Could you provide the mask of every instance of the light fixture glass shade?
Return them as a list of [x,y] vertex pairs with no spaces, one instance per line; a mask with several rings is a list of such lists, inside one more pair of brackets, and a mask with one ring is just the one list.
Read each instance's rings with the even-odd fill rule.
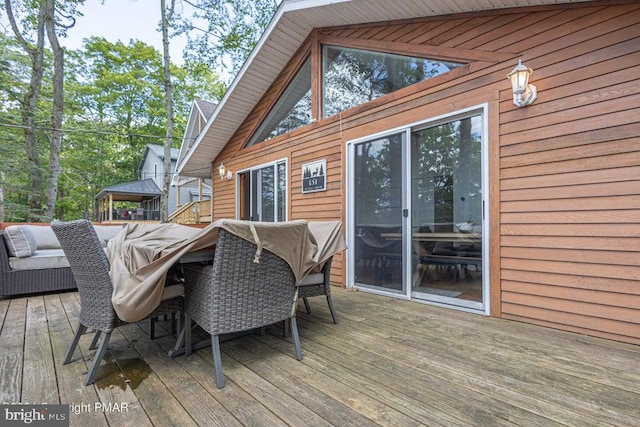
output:
[[520,59],[518,64],[507,76],[511,84],[513,93],[513,102],[517,107],[521,107],[532,104],[537,97],[537,88],[533,85],[529,84],[529,80],[533,70],[523,64]]
[[223,163],[221,162],[218,168],[220,177],[222,179],[226,178],[225,177],[225,167]]
[[513,92],[516,93],[521,93],[525,91],[527,87],[529,80],[530,74],[534,71],[524,65],[520,59],[518,64],[511,72],[508,76],[510,80]]

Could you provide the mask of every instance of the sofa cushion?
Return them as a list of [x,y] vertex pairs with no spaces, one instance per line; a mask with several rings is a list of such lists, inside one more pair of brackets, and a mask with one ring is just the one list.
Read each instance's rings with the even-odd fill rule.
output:
[[106,247],[109,240],[116,236],[123,228],[122,226],[96,225],[95,224],[94,228],[103,247]]
[[28,228],[32,232],[36,239],[36,250],[51,249],[61,249],[61,246],[58,240],[50,226],[26,225],[21,227]]
[[3,235],[10,256],[19,258],[31,256],[36,250],[36,239],[31,230],[23,226],[9,226],[5,228]]
[[29,257],[20,258],[16,257],[10,257],[9,262],[12,270],[36,270],[58,268],[68,268],[69,264],[62,249],[46,249],[44,250],[39,250]]

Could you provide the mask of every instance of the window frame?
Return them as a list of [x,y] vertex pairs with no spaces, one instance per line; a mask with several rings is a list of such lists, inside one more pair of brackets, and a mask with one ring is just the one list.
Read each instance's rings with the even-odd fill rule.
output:
[[[313,103],[314,105],[313,87],[314,75],[315,71],[313,65],[313,55],[308,51],[303,57],[296,69],[291,75],[289,80],[269,107],[265,115],[259,121],[259,123],[252,132],[245,145],[245,149],[293,131],[314,122],[313,121]],[[264,131],[266,125],[277,112],[279,107],[285,102],[287,95],[291,92],[294,87],[295,83],[300,79],[301,73],[306,67],[309,71],[309,88],[308,92],[310,97],[309,114],[309,121],[295,128],[273,136],[258,140],[258,136]],[[305,96],[307,92],[294,104],[292,108]],[[288,110],[287,114],[292,110]]]
[[[274,222],[288,221],[289,213],[289,178],[290,174],[289,167],[289,161],[287,157],[267,162],[240,170],[236,174],[236,219],[241,221],[241,212],[243,192],[241,180],[243,175],[247,175],[252,181],[254,172],[257,172],[268,167],[273,167],[274,179]],[[283,198],[285,205],[283,210],[285,218],[281,220],[279,218],[279,209],[282,202],[278,196],[278,191],[277,186],[279,179],[278,165],[283,164],[285,177],[284,182],[284,193]],[[255,186],[259,183],[251,181],[249,187],[250,192],[248,196],[249,208],[250,214],[253,210],[253,193]]]
[[[342,44],[328,43],[320,43],[318,54],[320,58],[319,80],[320,79],[318,99],[322,119],[338,115],[348,110],[368,103],[405,89],[409,87],[449,73],[454,70],[465,66],[469,62],[459,59],[443,58],[438,55],[411,53],[403,50],[393,51],[373,46],[365,48],[356,43],[352,44],[346,43]],[[358,53],[366,54],[387,55],[395,57],[403,57],[409,59],[428,61],[451,63],[457,64],[456,67],[444,72],[431,77],[425,78],[380,95],[365,102],[359,103],[334,113],[327,115],[325,94],[326,86],[325,75],[327,63],[326,52],[328,48],[345,50],[346,51],[355,51]]]

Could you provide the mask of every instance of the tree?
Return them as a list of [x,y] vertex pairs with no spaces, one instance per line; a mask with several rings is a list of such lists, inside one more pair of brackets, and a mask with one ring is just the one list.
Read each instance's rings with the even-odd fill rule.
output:
[[[162,54],[152,47],[134,39],[127,44],[111,42],[95,37],[86,41],[83,50],[68,52],[65,85],[65,136],[62,147],[60,189],[56,214],[58,218],[77,218],[89,213],[93,207],[93,197],[104,187],[138,179],[141,158],[147,143],[162,145],[167,141],[167,122],[166,99],[163,91],[164,73]],[[204,66],[198,67],[193,71],[171,64],[170,69],[172,89],[174,124],[172,146],[178,148],[183,133],[192,100],[197,97],[218,101],[224,93],[224,87],[219,78]]]
[[[204,62],[217,69],[228,70],[228,76],[234,76],[245,61],[269,23],[279,4],[280,0],[182,0],[195,9],[191,17],[184,16],[180,31],[187,35],[187,47],[184,54],[186,62]],[[205,28],[199,27],[202,22]]]
[[56,31],[56,26],[61,25],[66,29],[71,28],[75,23],[75,19],[69,16],[65,16],[70,19],[70,23],[66,25],[59,24],[56,18],[56,9],[55,0],[46,0],[45,21],[45,26],[48,38],[53,54],[53,62],[54,66],[53,75],[53,101],[51,123],[49,170],[45,194],[45,200],[44,219],[48,222],[53,219],[57,199],[58,187],[58,179],[60,172],[60,157],[62,133],[61,128],[62,128],[64,104],[64,52],[59,43]]
[[[136,178],[140,157],[147,143],[160,144],[164,134],[166,113],[163,94],[162,56],[155,48],[140,41],[131,40],[127,46],[121,42],[112,43],[103,38],[92,37],[84,44],[84,52],[74,58],[77,78],[76,101],[84,107],[77,111],[74,120],[83,122],[92,128],[91,122],[96,122],[116,136],[107,138],[111,143],[110,151],[113,168],[120,171],[120,175],[114,175],[115,183]],[[139,135],[150,135],[155,137],[143,137]]]
[[[138,41],[112,43],[100,38],[90,38],[80,51],[64,51],[59,48],[58,37],[63,37],[77,12],[75,8],[83,0],[4,0],[0,5],[3,22],[13,21],[15,30],[0,36],[0,221],[34,221],[47,220],[53,216],[70,219],[91,215],[94,196],[104,187],[140,178],[138,169],[146,143],[161,144],[177,147],[187,119],[191,102],[195,97],[219,102],[227,88],[208,65],[194,58],[182,67],[171,64],[168,54],[164,56],[154,48]],[[175,23],[167,15],[167,30],[171,30]],[[170,102],[166,95],[165,88],[171,88]],[[174,121],[170,130],[169,117]],[[170,154],[164,157],[170,163]]]
[[[3,195],[0,199],[0,222],[25,220],[27,213],[27,186],[20,188],[23,183],[27,183],[28,177],[28,169],[24,142],[22,140],[24,134],[21,128],[21,102],[28,85],[28,78],[26,81],[20,77],[29,75],[30,67],[30,60],[28,56],[21,48],[16,40],[0,33],[0,121],[4,126],[0,127],[0,191]],[[5,126],[9,124],[16,124],[16,126]]]
[[[28,203],[29,211],[27,219],[34,222],[39,219],[39,212],[41,207],[42,173],[35,120],[37,107],[40,96],[43,73],[45,3],[40,3],[35,16],[29,16],[23,20],[24,30],[20,30],[14,13],[12,4],[10,0],[5,0],[5,11],[11,27],[16,38],[22,48],[28,55],[31,63],[30,78],[30,84],[21,101],[21,118],[28,161],[30,185],[28,196]],[[23,31],[28,32],[35,31],[35,43],[23,35]]]
[[165,174],[163,178],[163,185],[160,206],[160,218],[162,222],[166,222],[168,218],[168,198],[171,173],[171,151],[173,139],[174,118],[173,117],[173,94],[171,76],[171,67],[169,49],[170,44],[168,31],[169,23],[173,17],[175,6],[175,0],[171,0],[171,4],[168,11],[166,7],[166,0],[161,0],[161,12],[162,20],[161,25],[163,45],[163,60],[164,82],[165,102],[167,123],[166,134],[164,145],[164,168]]
[[[59,170],[60,146],[63,109],[63,85],[64,63],[63,51],[58,42],[57,30],[66,35],[66,29],[72,27],[75,22],[73,16],[76,12],[76,5],[84,0],[67,0],[59,3],[61,16],[69,20],[69,24],[63,25],[61,31],[56,16],[56,0],[44,0],[36,2],[23,2],[4,0],[4,9],[11,28],[21,48],[28,54],[31,66],[29,86],[21,100],[21,120],[29,168],[28,179],[30,183],[28,194],[28,211],[27,220],[33,221],[42,220],[51,221],[55,207]],[[40,151],[46,140],[45,135],[38,136],[36,119],[40,102],[43,80],[45,73],[45,29],[54,54],[53,89],[53,100],[51,120],[47,127],[50,128],[48,170],[45,191],[45,206],[43,210],[42,201],[44,174]],[[14,12],[14,7],[23,14],[19,21]]]

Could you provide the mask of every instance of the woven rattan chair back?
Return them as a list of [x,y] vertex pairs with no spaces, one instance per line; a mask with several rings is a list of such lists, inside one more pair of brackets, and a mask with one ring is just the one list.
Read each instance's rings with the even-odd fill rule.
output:
[[55,222],[50,225],[59,241],[71,268],[76,281],[81,301],[80,322],[89,328],[109,332],[113,330],[118,319],[111,302],[113,287],[109,273],[109,262],[99,239],[91,222],[84,220],[65,222]]
[[[95,348],[100,339],[100,345],[96,352],[85,380],[85,386],[94,383],[95,379],[109,342],[113,329],[126,323],[118,318],[115,312],[111,301],[113,286],[109,272],[110,264],[99,239],[92,224],[86,220],[78,220],[67,222],[54,222],[51,226],[59,241],[69,263],[78,287],[80,298],[80,320],[72,342],[68,350],[63,364],[70,363],[81,336],[90,328],[97,331],[89,349]],[[165,300],[145,319],[152,319],[165,314],[182,313],[184,305],[183,296]]]
[[[267,250],[263,250],[258,263],[253,262],[257,246],[223,229],[220,229],[213,264],[208,269],[186,264],[186,274],[190,280],[185,280],[189,290],[186,294],[185,308],[192,318],[204,329],[212,335],[217,335],[248,330],[278,322],[291,317],[296,288],[294,275],[289,266],[285,261]],[[201,286],[191,286],[197,283]]]
[[224,388],[218,335],[245,331],[273,324],[285,320],[289,321],[293,336],[296,356],[300,361],[302,357],[295,318],[292,314],[296,295],[295,278],[291,269],[284,260],[267,250],[262,250],[258,263],[254,262],[257,246],[223,229],[219,229],[213,265],[197,265],[189,264],[185,266],[185,312],[212,336],[212,349],[216,374],[216,381],[219,388]]

